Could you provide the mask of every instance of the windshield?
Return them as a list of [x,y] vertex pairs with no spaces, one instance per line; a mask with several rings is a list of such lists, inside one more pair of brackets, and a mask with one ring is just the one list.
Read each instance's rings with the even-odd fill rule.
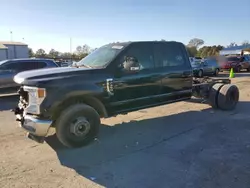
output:
[[230,61],[239,61],[239,58],[235,57],[228,57],[227,60]]
[[124,46],[116,45],[106,45],[108,46],[104,46],[97,49],[87,56],[77,63],[77,66],[84,66],[92,68],[99,67],[105,67],[111,60],[115,58],[118,53],[120,52],[123,47]]

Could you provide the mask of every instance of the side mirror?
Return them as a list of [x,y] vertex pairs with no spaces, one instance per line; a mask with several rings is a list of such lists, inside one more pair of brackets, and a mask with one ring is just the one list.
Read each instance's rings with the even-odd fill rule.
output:
[[124,70],[128,72],[138,72],[140,69],[140,65],[138,59],[134,57],[130,57],[126,56],[125,58],[124,56],[124,61],[123,66]]

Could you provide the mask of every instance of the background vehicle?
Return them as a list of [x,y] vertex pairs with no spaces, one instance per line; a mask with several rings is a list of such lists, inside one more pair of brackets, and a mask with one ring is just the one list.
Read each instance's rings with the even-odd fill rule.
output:
[[240,71],[244,69],[249,72],[250,70],[250,56],[248,55],[242,55],[244,56],[240,57],[240,62],[238,67],[238,71]]
[[205,59],[201,61],[193,61],[191,64],[191,65],[193,69],[194,76],[202,77],[206,75],[212,75],[217,76],[219,74],[220,70],[220,68],[216,60],[217,59],[209,58],[207,59]]
[[18,107],[14,111],[15,115],[23,128],[29,132],[29,138],[39,142],[43,142],[51,127],[55,128],[57,137],[65,146],[72,147],[80,147],[87,144],[95,138],[98,132],[100,124],[100,118],[105,118],[142,109],[185,100],[189,100],[192,96],[207,99],[212,107],[224,110],[230,110],[235,108],[239,98],[239,93],[238,89],[235,85],[231,85],[229,79],[193,78],[193,72],[185,46],[182,43],[161,41],[161,42],[152,41],[150,42],[133,42],[109,44],[97,49],[77,63],[77,67],[69,67],[54,69],[47,71],[41,70],[27,71],[16,75],[14,79],[17,83],[22,85],[19,90],[20,100]]
[[23,71],[24,71],[45,68],[59,67],[58,66],[53,60],[45,59],[35,59],[29,58],[31,59],[16,59],[0,61],[0,94],[5,94],[16,93],[18,88],[21,87],[16,83],[15,83],[13,79],[16,74]]
[[231,70],[229,69],[233,68],[235,72],[239,72],[244,69],[247,71],[250,71],[250,59],[248,55],[243,55],[245,56],[229,56],[225,57],[225,59],[221,64],[221,70]]

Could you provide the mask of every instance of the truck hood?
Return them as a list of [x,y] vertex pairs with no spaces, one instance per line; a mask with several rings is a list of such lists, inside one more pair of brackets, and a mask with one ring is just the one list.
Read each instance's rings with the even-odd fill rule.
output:
[[87,70],[89,70],[92,68],[85,68],[67,67],[60,67],[58,68],[50,68],[40,69],[28,71],[21,72],[14,76],[14,81],[19,84],[27,84],[31,82],[47,81],[48,80],[59,79],[69,77],[76,76],[81,74]]

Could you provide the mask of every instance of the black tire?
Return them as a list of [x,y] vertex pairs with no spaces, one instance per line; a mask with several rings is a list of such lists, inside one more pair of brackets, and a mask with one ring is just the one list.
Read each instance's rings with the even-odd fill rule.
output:
[[245,69],[248,71],[246,72],[250,72],[250,68]]
[[230,84],[226,84],[220,89],[218,97],[218,107],[223,110],[230,110],[234,109],[237,104],[239,100],[239,88],[238,90],[237,86]]
[[220,89],[222,88],[223,84],[219,83],[218,83],[216,84],[215,84],[211,87],[208,98],[209,104],[210,104],[212,108],[217,109],[218,107],[218,101],[217,101]]
[[234,69],[236,70],[234,71],[239,73],[241,70],[241,66],[238,66]]
[[[89,106],[85,104],[76,104],[72,106],[70,106],[62,112],[60,116],[56,122],[56,134],[58,138],[59,141],[64,145],[68,147],[75,148],[81,147],[88,144],[92,141],[93,141],[99,131],[100,119],[99,115],[96,111],[96,110]],[[85,135],[81,135],[81,131],[86,131]],[[77,117],[78,118],[85,119],[82,121],[78,121]],[[80,127],[84,130],[78,130],[79,128]],[[77,119],[77,122],[73,123],[73,122]],[[72,133],[72,130],[74,132],[76,133]]]
[[203,70],[199,69],[201,70],[199,70],[197,76],[198,74],[198,77],[202,78],[203,76]]
[[214,76],[218,76],[219,72],[219,69],[216,69],[214,73]]

